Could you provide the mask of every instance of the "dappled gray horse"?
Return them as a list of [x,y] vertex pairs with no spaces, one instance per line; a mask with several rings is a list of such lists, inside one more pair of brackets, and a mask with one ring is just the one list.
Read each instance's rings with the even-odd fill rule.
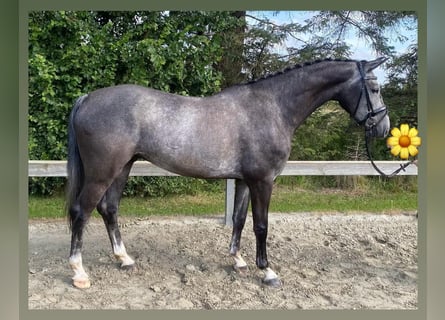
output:
[[329,100],[335,100],[360,124],[365,126],[367,136],[383,137],[387,135],[390,126],[387,111],[380,94],[378,84],[372,70],[384,62],[384,57],[373,61],[357,61],[323,60],[296,66],[271,76],[246,84],[232,86],[210,97],[185,97],[134,85],[123,85],[100,89],[83,96],[77,100],[71,114],[69,122],[68,184],[67,205],[72,235],[69,262],[74,272],[73,283],[76,287],[85,288],[90,286],[89,278],[83,267],[81,253],[84,228],[95,207],[104,219],[114,253],[124,269],[133,266],[135,262],[127,253],[118,228],[117,215],[121,195],[133,163],[138,159],[145,159],[164,169],[185,176],[205,178],[225,178],[236,179],[236,190],[230,251],[235,261],[235,270],[246,271],[247,266],[240,253],[240,240],[250,200],[252,204],[253,218],[253,228],[256,238],[256,265],[265,272],[264,283],[273,286],[281,284],[278,276],[269,266],[266,251],[266,241],[268,229],[268,210],[274,179],[280,174],[290,154],[292,137],[297,127],[318,107]]

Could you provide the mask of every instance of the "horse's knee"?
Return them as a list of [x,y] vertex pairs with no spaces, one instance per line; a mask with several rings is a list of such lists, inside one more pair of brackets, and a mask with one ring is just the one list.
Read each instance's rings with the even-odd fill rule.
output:
[[260,223],[254,225],[254,231],[255,235],[259,241],[265,240],[267,236],[268,228],[266,224]]

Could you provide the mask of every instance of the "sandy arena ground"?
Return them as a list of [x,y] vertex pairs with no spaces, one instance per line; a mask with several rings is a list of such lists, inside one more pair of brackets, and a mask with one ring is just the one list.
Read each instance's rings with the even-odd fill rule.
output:
[[417,219],[412,212],[397,215],[297,213],[287,214],[270,214],[268,246],[269,261],[282,280],[282,286],[277,289],[264,287],[261,282],[263,273],[255,268],[255,246],[251,216],[248,217],[242,239],[242,253],[250,268],[247,276],[238,275],[232,268],[233,260],[227,253],[232,229],[223,225],[221,216],[200,218],[183,216],[169,217],[126,218],[121,220],[121,231],[128,253],[137,261],[137,268],[131,271],[120,270],[112,254],[108,238],[102,222],[97,218],[90,221],[84,240],[83,262],[92,282],[91,288],[83,290],[74,288],[71,284],[72,272],[68,264],[70,236],[66,220],[29,221],[29,248],[28,305],[30,309],[417,309]]

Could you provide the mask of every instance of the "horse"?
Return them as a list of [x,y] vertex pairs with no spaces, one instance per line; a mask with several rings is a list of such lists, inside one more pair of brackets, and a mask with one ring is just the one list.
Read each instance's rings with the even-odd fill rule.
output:
[[162,168],[180,175],[207,179],[216,178],[235,179],[236,183],[232,233],[229,252],[234,259],[234,268],[240,272],[247,271],[247,265],[240,252],[240,242],[250,201],[252,206],[253,228],[256,240],[256,266],[264,272],[263,283],[268,286],[280,286],[281,280],[269,265],[266,249],[266,241],[268,233],[268,211],[274,181],[283,169],[290,154],[292,136],[301,123],[320,106],[330,100],[337,101],[356,122],[365,127],[366,137],[386,137],[390,127],[388,112],[380,93],[379,85],[373,71],[384,62],[386,58],[379,58],[371,61],[327,59],[300,64],[258,80],[232,86],[208,97],[196,97],[182,96],[140,86],[127,84],[102,88],[77,98],[70,114],[68,128],[68,158],[67,213],[71,234],[71,244],[69,262],[73,272],[73,286],[87,289],[91,284],[89,277],[83,268],[81,250],[84,229],[95,207],[104,220],[114,255],[122,268],[132,268],[136,263],[127,253],[118,225],[118,209],[123,190],[133,163],[139,159],[144,159]]

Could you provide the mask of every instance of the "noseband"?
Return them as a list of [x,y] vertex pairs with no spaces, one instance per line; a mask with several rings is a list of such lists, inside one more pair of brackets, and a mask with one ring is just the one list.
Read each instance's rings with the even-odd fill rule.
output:
[[[375,80],[378,78],[374,77],[366,76],[362,63],[358,61],[357,64],[360,73],[361,79],[361,89],[360,93],[354,113],[353,112],[353,117],[359,125],[364,125],[366,131],[371,131],[383,120],[385,116],[388,112],[386,107],[384,104],[382,107],[375,109],[370,99],[369,93],[368,89],[366,85],[366,80]],[[367,113],[364,119],[357,119],[356,117],[364,92],[367,104]],[[373,118],[380,113],[384,113],[376,123]]]

